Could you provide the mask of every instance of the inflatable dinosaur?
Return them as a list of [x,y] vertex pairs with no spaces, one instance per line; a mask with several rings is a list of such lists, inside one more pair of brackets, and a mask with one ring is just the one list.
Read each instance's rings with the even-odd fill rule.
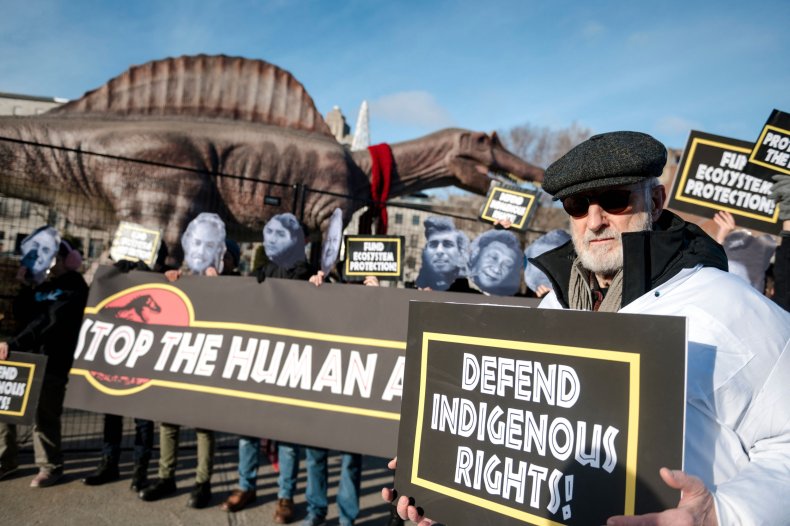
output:
[[[342,208],[346,220],[370,199],[371,157],[367,151],[351,152],[337,142],[303,86],[288,72],[261,60],[203,55],[164,59],[134,67],[80,98],[35,117],[0,117],[0,194],[50,205],[76,223],[95,228],[112,228],[123,220],[163,229],[166,242],[178,252],[178,237],[190,220],[203,211],[218,212],[234,235],[242,237],[245,229],[254,229],[256,240],[264,223],[274,214],[294,210],[310,230],[325,227],[335,207]],[[490,172],[506,172],[522,180],[542,181],[543,171],[507,151],[495,135],[448,128],[412,141],[391,144],[394,162],[390,198],[428,188],[454,185],[480,194],[487,192]],[[293,196],[295,188],[302,188],[302,195]],[[128,162],[118,158],[131,158],[142,162]],[[265,199],[274,194],[282,199]]]

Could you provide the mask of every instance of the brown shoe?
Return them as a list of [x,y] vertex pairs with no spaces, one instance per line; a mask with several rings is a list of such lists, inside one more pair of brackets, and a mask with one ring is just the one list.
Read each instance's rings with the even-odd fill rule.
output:
[[221,506],[221,510],[232,512],[240,511],[250,503],[255,501],[256,497],[256,493],[255,490],[250,490],[246,491],[236,488]]
[[286,524],[290,522],[292,518],[293,514],[293,505],[294,507],[293,499],[287,498],[280,498],[278,501],[277,506],[274,517],[274,522],[280,524]]

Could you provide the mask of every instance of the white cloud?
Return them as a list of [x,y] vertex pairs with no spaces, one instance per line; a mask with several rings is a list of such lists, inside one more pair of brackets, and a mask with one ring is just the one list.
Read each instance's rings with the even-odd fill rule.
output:
[[663,133],[670,134],[687,133],[693,129],[700,130],[703,126],[699,123],[691,120],[676,116],[668,116],[662,118],[657,121],[655,128]]
[[448,111],[437,102],[433,95],[425,91],[416,90],[399,92],[383,96],[370,102],[370,114],[373,119],[389,120],[395,123],[430,128],[440,128],[454,125],[454,120]]
[[586,38],[594,38],[604,33],[606,29],[603,25],[596,21],[588,21],[582,29],[582,35]]

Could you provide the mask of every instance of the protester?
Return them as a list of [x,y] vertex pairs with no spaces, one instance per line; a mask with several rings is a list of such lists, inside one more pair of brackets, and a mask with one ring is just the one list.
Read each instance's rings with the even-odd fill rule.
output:
[[570,236],[565,230],[555,229],[539,237],[524,250],[525,263],[524,275],[525,283],[529,293],[533,293],[536,297],[541,298],[551,291],[551,284],[547,276],[533,264],[529,263],[529,259],[534,258],[548,251],[556,248],[566,243],[570,240]]
[[[102,457],[99,465],[92,474],[83,479],[84,484],[90,486],[97,486],[118,480],[120,476],[119,466],[123,433],[123,416],[105,413],[103,425],[103,434]],[[148,486],[148,468],[153,449],[154,437],[154,422],[146,419],[134,418],[135,429],[133,457],[134,466],[130,485],[130,489],[136,493]],[[169,252],[166,244],[161,241],[153,269],[149,268],[147,264],[140,260],[135,261],[123,260],[115,262],[114,267],[123,272],[129,272],[133,270],[150,271],[162,273],[168,269],[165,263]]]
[[[273,216],[263,228],[263,245],[267,260],[258,272],[257,277],[259,284],[269,278],[308,280],[312,274],[312,270],[306,260],[304,249],[305,245],[303,229],[294,214],[287,213]],[[260,463],[260,438],[244,436],[239,439],[238,451],[239,455],[239,484],[221,506],[223,510],[233,512],[241,510],[256,499],[257,483],[257,474]],[[293,458],[297,455],[299,446],[281,443],[278,447],[278,456],[280,467],[278,502],[275,514],[275,522],[288,523],[293,515],[293,491],[298,461],[294,462]]]
[[736,229],[735,219],[731,213],[721,210],[714,215],[714,222],[719,226],[715,238],[724,248],[728,260],[730,272],[740,276],[761,292],[765,292],[766,273],[776,249],[776,243],[770,234],[755,234],[745,229]]
[[[541,303],[542,308],[568,308],[597,311],[685,316],[688,322],[687,396],[684,457],[684,471],[662,468],[660,475],[667,485],[682,492],[677,508],[641,517],[611,517],[607,525],[677,524],[712,525],[722,524],[784,524],[787,520],[785,498],[790,492],[790,391],[788,360],[790,343],[790,316],[740,279],[726,272],[727,263],[723,248],[697,227],[662,209],[667,191],[657,182],[666,161],[666,148],[652,137],[636,132],[616,132],[593,136],[547,168],[543,188],[561,202],[570,216],[572,241],[531,261],[548,275],[554,288]],[[397,503],[400,516],[425,524],[432,523],[403,495]],[[386,501],[394,498],[390,489],[381,492]]]
[[456,228],[452,220],[448,218],[431,216],[425,219],[424,224],[426,242],[422,254],[422,264],[416,282],[417,288],[444,291],[448,290],[466,292],[471,290],[467,281],[463,276],[466,270],[469,241],[466,234]]
[[[188,225],[181,239],[186,262],[192,274],[212,277],[221,273],[223,269],[223,260],[226,249],[224,221],[215,213],[201,213]],[[149,486],[139,492],[139,497],[145,501],[155,501],[176,492],[175,471],[177,467],[180,426],[167,423],[160,423],[160,454],[158,479]],[[215,446],[214,431],[196,428],[197,446],[197,461],[195,485],[186,504],[190,507],[198,509],[208,506],[212,496],[210,482],[213,472],[213,465]],[[168,270],[164,276],[171,282],[176,281],[181,275],[181,270]]]
[[775,261],[773,266],[774,288],[773,301],[786,310],[790,312],[790,175],[777,174],[773,176],[774,183],[770,195],[776,202],[779,207],[779,220],[783,221],[783,229],[780,235],[780,243],[775,254]]
[[469,275],[475,285],[486,294],[505,296],[512,296],[519,292],[521,281],[522,255],[519,240],[512,232],[501,230],[489,230],[478,237],[470,244]]
[[[0,360],[7,360],[10,351],[40,353],[48,357],[33,429],[33,444],[38,473],[30,483],[30,487],[46,487],[57,483],[63,473],[63,457],[61,447],[61,417],[68,376],[77,343],[83,313],[87,301],[88,287],[78,271],[82,264],[82,256],[70,243],[61,239],[53,228],[39,229],[21,243],[27,250],[22,260],[29,263],[20,267],[16,278],[24,284],[14,302],[14,311],[20,330],[14,337],[0,344]],[[0,422],[0,480],[18,469],[16,425]],[[54,266],[43,259],[54,259]]]

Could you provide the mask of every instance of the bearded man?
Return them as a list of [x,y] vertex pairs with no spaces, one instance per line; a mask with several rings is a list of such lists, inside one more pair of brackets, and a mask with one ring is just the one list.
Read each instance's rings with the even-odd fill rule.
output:
[[[727,260],[723,248],[696,226],[663,209],[667,190],[658,181],[666,161],[666,148],[651,136],[635,132],[612,132],[591,137],[546,169],[543,188],[559,200],[570,217],[571,241],[530,261],[547,274],[554,288],[539,306],[597,311],[683,316],[688,320],[688,341],[684,470],[662,468],[660,475],[667,485],[682,492],[677,508],[638,517],[611,517],[608,525],[683,525],[786,524],[788,516],[785,501],[790,492],[790,368],[790,315],[756,291],[745,281],[727,272]],[[405,496],[398,501],[398,514],[424,524],[431,524]],[[394,496],[385,488],[384,499]]]

